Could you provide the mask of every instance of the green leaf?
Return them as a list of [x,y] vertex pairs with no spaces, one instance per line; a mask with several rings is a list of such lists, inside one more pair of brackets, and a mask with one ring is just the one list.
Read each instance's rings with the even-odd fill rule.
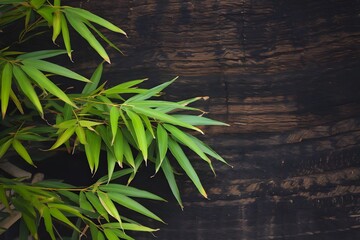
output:
[[116,234],[115,234],[113,230],[108,229],[104,229],[104,233],[108,240],[119,240],[119,239]]
[[63,144],[67,141],[69,140],[69,139],[74,133],[76,129],[76,126],[73,126],[67,129],[59,136],[57,140],[49,150],[53,150],[57,148]]
[[87,142],[87,144],[85,146],[85,151],[88,161],[91,172],[93,173],[97,171],[99,164],[100,153],[101,147],[101,137],[95,133],[89,130],[87,130],[85,131]]
[[109,178],[108,182],[109,182],[111,178],[114,171],[115,167],[117,161],[113,153],[108,149],[107,154],[107,158],[108,174]]
[[12,64],[8,63],[6,63],[2,70],[1,87],[1,104],[2,118],[5,118],[6,113],[8,105],[11,88],[12,82]]
[[84,192],[82,190],[79,194],[79,204],[80,208],[85,210],[87,211],[94,212],[94,210],[92,206],[89,201],[88,201]]
[[131,167],[135,168],[135,163],[133,155],[130,147],[128,142],[124,139],[123,144],[124,156],[127,162]]
[[110,110],[110,125],[112,134],[112,138],[111,145],[115,144],[114,143],[118,128],[118,122],[120,114],[119,112],[119,108],[115,106],[112,106]]
[[76,106],[63,91],[59,88],[52,82],[41,72],[37,69],[31,66],[27,66],[23,65],[21,67],[24,72],[29,76],[36,82],[38,83],[38,85],[50,92],[52,94],[58,97],[58,98],[72,106],[76,107]]
[[13,139],[11,138],[9,139],[4,143],[1,145],[0,146],[0,160],[4,154],[5,154],[12,143]]
[[31,158],[26,149],[21,143],[21,142],[16,139],[13,139],[12,144],[12,146],[15,150],[25,161],[33,166],[35,166]]
[[131,120],[135,134],[138,146],[143,155],[143,157],[145,160],[146,161],[148,156],[147,147],[147,143],[145,131],[144,126],[140,117],[135,113],[127,109],[126,108],[126,112],[129,117]]
[[164,159],[165,159],[168,147],[168,134],[165,129],[160,125],[162,124],[158,124],[157,129],[157,142],[159,158],[159,162],[160,163],[156,164],[156,171],[157,173],[160,168]]
[[38,239],[38,234],[37,229],[36,222],[34,218],[26,214],[22,213],[22,219],[25,223],[31,234],[35,239]]
[[[121,177],[129,174],[133,172],[133,170],[129,168],[128,169],[124,169],[119,171],[114,172],[110,180],[111,181],[117,179]],[[99,181],[96,182],[101,183],[108,182],[109,176],[104,176],[97,180]]]
[[172,115],[174,117],[181,121],[186,122],[192,125],[199,126],[211,125],[224,126],[229,126],[228,124],[218,121],[214,120],[201,116],[189,115],[185,115],[176,114]]
[[75,128],[75,132],[78,138],[80,143],[84,145],[87,144],[86,137],[84,129],[80,126],[78,126]]
[[67,13],[70,12],[75,15],[76,15],[81,18],[87,19],[89,21],[93,22],[106,28],[112,31],[120,33],[126,35],[126,33],[121,29],[110,22],[88,11],[84,9],[78,8],[74,8],[68,7],[63,10]]
[[65,130],[69,128],[75,127],[77,123],[77,119],[71,119],[69,120],[63,121],[53,126],[60,129],[65,129]]
[[13,73],[18,84],[18,85],[23,93],[26,95],[31,102],[36,108],[39,112],[42,117],[43,117],[44,113],[43,114],[43,109],[37,94],[32,86],[30,81],[27,76],[18,66],[14,66],[13,69]]
[[2,185],[0,185],[0,201],[7,209],[11,211],[10,208],[6,193],[6,191]]
[[56,238],[53,230],[53,226],[52,219],[50,213],[49,208],[45,207],[42,210],[42,216],[44,220],[46,230],[49,234],[52,240],[55,240]]
[[202,150],[197,146],[187,134],[180,130],[176,127],[168,124],[163,124],[163,125],[175,138],[176,139],[196,153],[196,154],[209,163],[211,163],[210,159],[206,156]]
[[143,114],[147,116],[163,122],[168,123],[175,125],[181,126],[190,129],[195,130],[201,133],[203,133],[200,129],[193,126],[187,123],[181,121],[175,118],[170,115],[157,111],[153,109],[142,107],[133,106],[132,109],[134,111],[140,114]]
[[61,222],[69,226],[73,229],[77,231],[78,232],[80,232],[80,230],[65,216],[61,211],[56,208],[49,208],[49,209],[51,216],[52,216],[57,219]]
[[98,125],[102,125],[104,123],[98,122],[85,120],[82,120],[78,121],[78,122],[81,127],[91,128]]
[[170,138],[169,139],[169,148],[172,154],[175,158],[181,167],[189,177],[197,188],[200,193],[207,199],[207,195],[202,185],[196,172],[185,154],[179,145],[175,141]]
[[57,9],[53,14],[53,30],[52,41],[55,43],[56,40],[61,31],[61,13],[59,9]]
[[24,111],[20,102],[20,101],[15,94],[11,88],[10,95],[10,97],[15,105],[17,109],[18,109],[21,114],[24,114]]
[[16,59],[21,60],[32,59],[36,60],[49,58],[60,55],[65,54],[66,54],[66,51],[64,50],[39,50],[41,51],[36,51],[23,54],[19,55]]
[[36,12],[40,15],[48,22],[49,26],[52,25],[53,19],[53,15],[52,15],[55,10],[55,8],[53,7],[49,7],[51,6],[44,5],[44,6],[36,10]]
[[118,164],[122,164],[123,160],[124,152],[124,140],[123,135],[120,129],[118,129],[113,145],[113,149],[116,160],[120,163]]
[[47,0],[31,0],[30,3],[35,9],[37,9],[41,7],[45,2]]
[[[144,115],[140,115],[140,116],[146,127],[146,128],[150,133],[153,139],[155,139],[155,135],[154,132],[153,127],[148,117]],[[149,146],[149,143],[148,144]]]
[[141,83],[146,80],[148,79],[146,78],[147,79],[134,80],[125,82],[117,85],[104,91],[104,93],[109,95],[114,94],[118,94],[123,93],[123,91]]
[[108,184],[99,186],[99,189],[106,192],[110,193],[113,192],[118,193],[131,197],[143,198],[148,199],[161,201],[165,201],[164,199],[158,196],[147,191],[138,189],[130,186],[120,184],[116,184],[110,183]]
[[96,212],[98,212],[105,220],[109,222],[109,219],[107,211],[105,209],[96,195],[92,192],[85,192],[85,194],[87,198],[94,208]]
[[97,191],[98,196],[101,203],[106,210],[109,214],[110,215],[116,219],[119,223],[121,228],[122,228],[122,222],[119,214],[114,204],[108,195],[108,194],[105,193],[100,191]]
[[22,3],[25,1],[23,0],[1,0],[0,3],[1,4],[11,4]]
[[141,101],[148,99],[154,96],[160,92],[165,88],[174,82],[177,78],[177,77],[172,80],[159,85],[150,89],[143,93],[139,94],[136,95],[126,100],[125,103],[127,103]]
[[113,192],[108,192],[107,194],[109,198],[113,200],[115,202],[129,209],[137,212],[153,219],[164,223],[160,218],[143,206],[134,200],[122,194]]
[[71,61],[72,59],[71,51],[72,53],[71,45],[70,36],[68,27],[67,22],[64,15],[62,13],[60,16],[61,25],[61,29],[63,40],[66,50],[67,53],[70,59]]
[[65,11],[66,16],[68,20],[71,25],[95,50],[106,62],[110,63],[110,59],[104,48],[102,46],[90,31],[80,18],[70,11]]
[[82,94],[89,94],[94,91],[97,87],[100,81],[102,75],[103,69],[103,63],[104,62],[100,63],[94,72],[90,79],[90,82],[86,84],[82,91]]
[[[160,229],[155,229],[144,226],[139,224],[131,223],[123,223],[123,226],[124,230],[134,231],[147,232],[154,232],[159,230]],[[116,229],[116,223],[106,223],[102,225],[105,228],[110,228]]]
[[182,209],[183,209],[183,206],[180,194],[175,178],[172,168],[167,157],[165,157],[161,166],[170,188],[174,196]]
[[51,73],[77,80],[85,82],[90,82],[90,80],[82,76],[77,73],[70,70],[62,66],[46,61],[38,59],[28,59],[22,61],[23,65],[30,66],[39,70]]

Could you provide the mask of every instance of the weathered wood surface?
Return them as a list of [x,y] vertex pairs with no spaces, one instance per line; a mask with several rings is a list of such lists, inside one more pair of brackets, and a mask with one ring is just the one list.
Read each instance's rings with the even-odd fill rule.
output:
[[[180,1],[133,0],[123,1],[103,1],[81,1],[82,6],[104,16],[120,25],[129,35],[128,39],[112,36],[128,56],[123,57],[113,54],[113,63],[108,69],[107,79],[117,81],[147,76],[155,84],[177,75],[182,76],[168,91],[166,98],[178,99],[196,96],[210,96],[209,100],[200,104],[213,118],[230,123],[232,127],[214,127],[206,129],[208,142],[233,165],[233,169],[218,164],[217,178],[213,177],[204,164],[196,164],[211,200],[202,199],[188,182],[181,184],[186,208],[182,213],[172,201],[163,208],[158,204],[158,211],[168,225],[162,226],[157,239],[176,240],[188,239],[227,240],[256,239],[360,239],[360,61],[360,1],[327,1],[228,0]],[[151,188],[156,192],[164,195],[168,191],[165,184],[157,182]],[[140,235],[138,239],[152,239],[149,235]]]

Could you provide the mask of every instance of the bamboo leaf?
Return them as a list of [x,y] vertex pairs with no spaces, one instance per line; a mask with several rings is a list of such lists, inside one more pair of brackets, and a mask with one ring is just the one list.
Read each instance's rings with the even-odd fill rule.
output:
[[52,41],[55,43],[56,40],[61,31],[61,13],[59,9],[57,9],[53,14],[53,30]]
[[118,122],[120,114],[119,111],[118,107],[114,106],[112,106],[110,110],[110,125],[112,134],[112,138],[111,145],[115,144],[114,143],[118,128]]
[[13,140],[13,138],[8,139],[5,143],[4,142],[1,146],[0,144],[0,160],[2,157],[7,151],[11,145]]
[[174,82],[177,78],[177,77],[172,80],[159,85],[150,89],[143,93],[139,94],[136,95],[126,100],[125,103],[127,103],[141,101],[148,99],[154,96],[160,92],[165,88]]
[[69,139],[74,133],[76,129],[76,126],[73,126],[67,129],[59,136],[57,140],[49,150],[53,150],[57,148],[63,144],[67,141],[69,140]]
[[66,51],[64,50],[39,50],[41,51],[37,51],[25,53],[20,55],[16,57],[16,59],[21,60],[32,59],[37,60],[49,58],[57,56],[64,54],[66,54]]
[[[134,231],[147,232],[154,232],[159,230],[160,229],[155,229],[144,226],[139,224],[133,223],[123,223],[123,226],[124,230]],[[117,228],[116,223],[106,223],[102,225],[104,228],[115,229]]]
[[99,164],[100,155],[101,145],[101,137],[92,131],[87,130],[85,131],[86,135],[87,143],[85,146],[85,149],[86,155],[88,159],[89,165],[92,173],[96,172],[98,168]]
[[37,9],[41,7],[45,2],[47,0],[31,0],[30,3],[35,9]]
[[10,208],[6,193],[6,191],[2,185],[0,185],[0,202],[10,211],[11,211]]
[[90,129],[95,126],[101,125],[104,123],[99,122],[84,120],[79,120],[78,122],[81,127],[83,127],[90,128]]
[[[133,170],[129,168],[128,169],[124,169],[119,171],[114,172],[111,178],[110,177],[110,181],[114,180],[121,177],[129,174],[133,172]],[[99,179],[98,179],[97,183],[101,183],[108,182],[109,176],[104,176]]]
[[126,109],[126,112],[127,114],[131,120],[135,134],[138,146],[143,155],[143,157],[145,160],[146,162],[148,154],[147,150],[147,143],[145,131],[144,126],[141,119],[137,114],[133,112],[128,109]]
[[94,212],[94,210],[92,206],[89,201],[88,201],[84,192],[82,190],[79,194],[79,204],[80,208],[85,210],[87,211]]
[[72,60],[72,56],[71,53],[72,53],[70,37],[69,31],[66,19],[64,15],[62,14],[60,14],[61,28],[62,35],[64,44],[66,49],[67,55],[69,56],[70,60]]
[[[150,133],[153,139],[155,139],[155,135],[154,132],[153,127],[148,117],[144,115],[139,115],[144,123],[146,127],[146,128]],[[148,144],[149,146],[149,143]]]
[[38,59],[28,59],[22,61],[23,65],[30,66],[39,70],[55,74],[77,80],[85,82],[90,82],[90,80],[84,77],[79,74],[68,69],[62,66],[46,61]]
[[113,145],[113,149],[116,160],[122,165],[124,153],[124,140],[123,135],[120,129],[117,132]]
[[143,198],[148,199],[161,201],[165,201],[164,199],[158,196],[147,191],[138,189],[130,186],[119,184],[110,183],[108,184],[99,186],[99,189],[106,192],[110,193],[113,192],[118,193],[131,197]]
[[94,72],[90,79],[90,82],[86,84],[82,91],[82,94],[89,94],[94,91],[97,87],[100,81],[102,75],[103,69],[103,63],[104,62],[100,63]]
[[31,66],[27,66],[23,65],[21,67],[23,71],[42,87],[48,91],[52,94],[58,97],[58,98],[72,106],[76,107],[76,106],[63,91],[59,88],[52,82],[41,72],[37,69]]
[[107,158],[108,174],[109,178],[108,182],[109,182],[111,178],[114,171],[115,167],[117,161],[113,153],[108,149],[107,154]]
[[49,26],[52,25],[53,19],[53,15],[52,15],[55,10],[55,8],[48,6],[45,5],[35,11],[40,15],[48,22]]
[[80,232],[80,230],[65,216],[61,211],[56,208],[49,208],[49,209],[51,216],[52,216],[57,219],[61,222],[69,226],[73,229],[77,231],[78,232]]
[[126,33],[121,29],[110,22],[88,11],[84,9],[78,8],[74,8],[68,7],[63,10],[67,13],[70,12],[75,15],[76,15],[81,18],[87,19],[89,21],[93,22],[106,28],[112,31],[120,33],[126,35]]
[[76,126],[77,122],[78,122],[77,119],[72,119],[64,121],[63,121],[53,126],[60,129],[65,129],[65,130],[72,127]]
[[119,239],[116,234],[115,234],[113,230],[108,229],[104,229],[104,233],[108,240],[119,240]]
[[203,133],[200,129],[189,124],[185,122],[183,122],[171,116],[171,115],[160,112],[153,109],[142,107],[133,106],[132,109],[135,113],[136,112],[140,114],[143,114],[147,116],[163,122],[168,123],[175,125],[181,126],[190,129],[195,130],[201,133]]
[[22,91],[28,98],[39,112],[42,117],[43,117],[43,109],[39,99],[30,81],[24,72],[18,66],[14,66],[13,69],[13,73],[18,84],[18,85]]
[[109,95],[114,94],[118,94],[123,93],[123,91],[141,83],[146,80],[148,79],[146,78],[147,79],[142,79],[129,81],[119,84],[115,86],[104,91],[104,93]]
[[92,205],[94,207],[95,211],[99,213],[105,220],[109,222],[109,219],[107,211],[105,209],[101,203],[98,197],[92,192],[85,192],[86,197]]
[[185,154],[179,145],[175,141],[170,138],[169,139],[169,148],[172,154],[175,158],[181,167],[189,177],[197,188],[200,193],[207,199],[207,195],[200,181],[196,172]]
[[55,240],[56,238],[54,233],[52,220],[51,215],[49,209],[50,208],[44,207],[42,210],[42,218],[43,216],[46,231],[48,232],[52,240]]
[[183,206],[180,194],[175,178],[172,168],[167,157],[165,157],[162,164],[161,163],[161,167],[166,178],[170,188],[174,196],[182,209],[183,209]]
[[24,114],[24,111],[21,104],[19,100],[11,88],[10,95],[10,97],[21,114]]
[[35,166],[31,158],[26,149],[21,143],[21,142],[16,139],[13,139],[12,144],[12,146],[15,150],[26,162],[35,167]]
[[124,139],[123,144],[124,156],[127,162],[131,167],[135,168],[135,163],[133,155],[130,147],[128,142]]
[[101,203],[106,210],[109,214],[110,215],[116,219],[119,223],[121,228],[122,228],[122,222],[119,214],[114,204],[111,199],[108,195],[109,194],[104,193],[100,191],[97,191],[97,194]]
[[81,144],[85,145],[86,143],[87,145],[86,137],[84,129],[80,126],[78,126],[75,128],[75,132]]
[[176,127],[168,124],[163,124],[163,125],[176,139],[189,148],[196,153],[196,154],[209,163],[211,163],[210,159],[206,156],[202,150],[197,146],[187,134],[180,130]]
[[214,120],[201,116],[190,115],[186,115],[174,114],[175,115],[171,115],[181,121],[186,122],[192,125],[199,126],[211,125],[224,126],[229,126],[228,124],[218,121]]
[[66,16],[68,20],[71,25],[95,50],[106,62],[110,63],[110,60],[108,55],[105,50],[102,46],[97,40],[80,18],[70,11],[65,11]]
[[6,113],[8,105],[12,82],[12,64],[8,63],[6,63],[2,70],[1,87],[1,104],[2,118],[5,118]]
[[159,159],[159,163],[157,164],[156,165],[156,171],[157,173],[160,168],[164,159],[165,159],[168,147],[168,134],[165,129],[160,125],[162,124],[158,124],[157,129],[157,142]]
[[164,223],[161,219],[149,210],[134,200],[122,194],[113,192],[106,193],[109,197],[111,199],[115,202],[129,209],[137,212],[145,216],[149,217],[153,219]]

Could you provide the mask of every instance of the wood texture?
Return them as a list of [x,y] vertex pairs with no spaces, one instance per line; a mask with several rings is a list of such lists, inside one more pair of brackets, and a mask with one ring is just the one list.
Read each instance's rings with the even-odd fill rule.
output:
[[[110,0],[105,1],[81,1],[82,6],[108,18],[124,28],[130,37],[126,39],[114,35],[112,39],[127,53],[125,57],[112,53],[113,63],[108,69],[107,79],[115,82],[147,76],[151,77],[148,84],[156,84],[179,74],[180,79],[168,89],[165,98],[178,99],[196,96],[209,96],[210,100],[199,103],[212,117],[230,123],[231,127],[216,127],[206,128],[208,142],[229,161],[233,168],[217,164],[217,178],[213,177],[205,165],[195,162],[211,200],[202,199],[184,176],[180,176],[186,209],[182,213],[173,200],[164,207],[156,205],[160,214],[169,225],[159,226],[162,230],[156,234],[159,240],[196,240],[285,239],[360,239],[360,80],[360,22],[359,18],[360,2],[340,0],[299,1],[257,0],[182,0],[135,0],[121,1]],[[161,195],[169,196],[167,186],[160,180],[153,185],[149,184],[153,190]],[[139,239],[151,239],[150,235],[138,235]]]

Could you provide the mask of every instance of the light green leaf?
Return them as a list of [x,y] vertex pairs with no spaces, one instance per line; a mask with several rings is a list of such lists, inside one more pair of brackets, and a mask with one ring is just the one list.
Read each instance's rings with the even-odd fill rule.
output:
[[157,143],[158,149],[159,161],[156,165],[156,172],[158,172],[166,155],[168,147],[168,134],[165,129],[160,125],[162,124],[158,124],[157,127]]
[[104,62],[100,63],[94,72],[90,79],[90,82],[86,84],[82,91],[82,94],[89,94],[94,91],[97,87],[100,81],[102,75],[103,69],[103,63]]
[[99,122],[84,120],[79,120],[78,122],[81,127],[91,128],[98,125],[102,125],[104,123]]
[[119,184],[110,183],[108,184],[99,186],[99,189],[106,192],[110,193],[113,192],[118,193],[131,197],[143,198],[148,199],[161,201],[165,201],[164,199],[158,196],[147,191],[138,189],[130,186]]
[[[124,169],[119,171],[114,172],[110,180],[111,181],[117,179],[121,177],[129,174],[133,172],[133,170],[129,168],[128,169]],[[99,179],[98,179],[97,183],[103,183],[108,182],[109,177],[108,176],[104,176]]]
[[104,229],[104,233],[108,240],[119,240],[119,239],[116,234],[115,234],[113,230],[108,229]]
[[88,201],[84,192],[82,190],[79,194],[79,204],[80,208],[85,210],[87,211],[94,212],[94,210],[92,206],[89,201]]
[[85,151],[92,174],[93,173],[97,171],[99,164],[100,155],[101,145],[101,136],[100,136],[93,132],[88,130],[85,131],[87,142],[87,144],[85,146]]
[[56,238],[54,233],[52,219],[50,213],[49,208],[45,207],[42,210],[42,216],[44,220],[46,230],[49,234],[52,240],[55,240]]
[[122,194],[113,192],[108,192],[107,194],[109,198],[113,200],[115,202],[129,209],[137,212],[153,219],[164,223],[160,218],[143,206],[134,200]]
[[21,143],[21,142],[16,139],[13,139],[12,144],[12,146],[19,155],[28,163],[34,166],[35,166],[31,158],[26,149]]
[[110,215],[116,219],[119,223],[121,228],[122,228],[122,222],[119,214],[114,204],[108,195],[108,194],[105,193],[100,191],[97,191],[97,194],[101,203],[106,210],[109,214]]
[[19,99],[18,99],[16,95],[13,91],[12,88],[10,92],[10,97],[17,108],[21,114],[24,114],[24,111],[21,104]]
[[214,120],[201,116],[190,115],[186,115],[174,114],[175,115],[171,115],[181,121],[186,122],[192,125],[199,126],[211,125],[224,126],[229,126],[228,124],[218,121]]
[[2,70],[1,87],[1,104],[2,118],[5,118],[6,113],[8,105],[11,88],[12,82],[12,64],[8,63],[6,63]]
[[65,54],[66,54],[66,51],[64,50],[39,50],[41,51],[37,51],[25,53],[18,56],[17,57],[16,59],[21,60],[32,59],[36,60],[49,58],[60,55]]
[[63,10],[67,13],[70,12],[75,15],[76,15],[81,18],[83,18],[89,21],[93,22],[106,28],[112,31],[120,33],[126,35],[126,33],[121,29],[110,22],[88,11],[84,9],[79,8],[75,8],[67,7]]
[[141,119],[137,114],[133,112],[128,109],[126,109],[126,112],[129,117],[131,120],[135,134],[138,146],[143,155],[143,157],[145,160],[146,162],[148,154],[147,150],[147,143],[145,131],[144,126]]
[[200,129],[189,124],[181,121],[171,116],[171,115],[160,112],[153,109],[142,107],[133,106],[132,110],[137,113],[146,115],[147,116],[163,122],[168,123],[175,125],[181,126],[190,129],[195,130],[201,133],[203,133]]
[[5,154],[12,143],[13,139],[11,138],[9,139],[4,143],[1,145],[0,146],[0,160],[4,154]]
[[71,25],[95,50],[106,62],[110,63],[110,59],[104,48],[102,46],[90,31],[83,22],[80,18],[70,11],[66,11],[65,13],[68,20]]
[[92,192],[85,192],[85,194],[87,198],[92,205],[95,209],[95,211],[99,213],[108,223],[109,221],[109,219],[107,211],[105,209],[96,195]]
[[118,129],[113,145],[113,149],[116,160],[118,161],[120,165],[122,165],[124,153],[124,140],[123,135],[120,129]]
[[170,188],[174,196],[182,209],[183,209],[183,206],[180,194],[175,178],[172,168],[167,157],[165,157],[161,166]]
[[112,134],[112,138],[111,145],[115,144],[114,143],[115,138],[117,133],[118,127],[118,122],[120,114],[119,112],[119,108],[115,106],[112,106],[110,110],[110,125]]
[[72,53],[71,45],[70,36],[68,27],[67,22],[64,15],[62,13],[60,16],[61,25],[61,29],[63,40],[66,50],[67,53],[70,59],[71,61],[72,59],[71,51]]
[[[153,127],[148,117],[144,115],[140,115],[140,116],[146,127],[146,128],[150,133],[153,139],[155,139],[155,135],[154,132]],[[149,141],[148,144],[149,146]]]
[[107,158],[108,174],[109,178],[108,182],[109,182],[111,178],[114,171],[115,167],[117,161],[113,153],[108,149],[107,154]]
[[130,147],[128,142],[124,139],[123,144],[123,150],[124,156],[127,162],[131,167],[135,168],[135,163],[133,155]]
[[77,119],[71,119],[69,120],[63,121],[53,126],[60,129],[65,129],[65,130],[69,128],[74,127],[77,125]]
[[65,216],[61,211],[56,208],[49,208],[49,209],[51,216],[52,216],[57,219],[61,222],[69,226],[73,229],[77,231],[78,232],[80,232],[80,230]]
[[55,43],[56,40],[61,31],[61,13],[59,9],[57,9],[53,14],[53,30],[52,41]]
[[[144,226],[139,224],[131,223],[123,223],[123,226],[124,230],[134,231],[147,232],[154,232],[159,230],[160,229],[155,229]],[[116,223],[106,223],[102,225],[104,228],[115,229],[117,228]]]
[[63,91],[59,88],[52,82],[41,72],[37,69],[31,66],[27,66],[23,65],[21,67],[24,72],[29,76],[36,82],[38,83],[38,85],[50,92],[52,94],[58,97],[58,98],[72,106],[76,107],[76,106]]
[[68,69],[62,66],[46,61],[38,59],[27,59],[22,61],[23,65],[30,66],[39,70],[55,74],[77,80],[85,82],[90,82],[90,80],[84,77],[79,74]]
[[48,22],[49,26],[52,25],[53,19],[53,15],[52,15],[55,10],[55,8],[48,6],[45,5],[35,11],[39,14]]
[[204,189],[196,172],[185,154],[179,145],[175,141],[170,138],[169,139],[169,148],[172,154],[175,158],[181,167],[189,177],[197,188],[200,193],[207,199],[207,195]]
[[123,93],[123,91],[141,83],[146,80],[148,79],[146,78],[147,79],[134,80],[125,82],[117,85],[104,91],[104,93],[109,95],[114,94],[118,94]]
[[18,66],[14,66],[13,69],[13,73],[18,84],[18,85],[22,91],[28,98],[36,108],[38,110],[42,117],[43,117],[43,111],[42,106],[38,97],[30,81],[27,76]]
[[127,103],[141,101],[148,99],[156,95],[160,92],[165,88],[174,82],[177,78],[177,77],[172,80],[159,85],[150,89],[143,93],[135,95],[136,96],[131,97],[124,102]]
[[85,133],[84,129],[80,126],[78,126],[75,128],[75,132],[78,138],[80,143],[84,145],[87,144]]
[[31,0],[30,3],[35,9],[37,9],[42,6],[45,2],[47,0]]
[[53,150],[57,148],[63,144],[67,141],[69,140],[69,139],[74,133],[76,129],[76,126],[73,126],[67,129],[59,136],[57,140],[49,150]]
[[180,142],[189,148],[193,151],[204,160],[208,162],[209,163],[211,163],[210,159],[206,156],[202,150],[196,145],[188,135],[176,127],[168,124],[163,124],[164,127]]

